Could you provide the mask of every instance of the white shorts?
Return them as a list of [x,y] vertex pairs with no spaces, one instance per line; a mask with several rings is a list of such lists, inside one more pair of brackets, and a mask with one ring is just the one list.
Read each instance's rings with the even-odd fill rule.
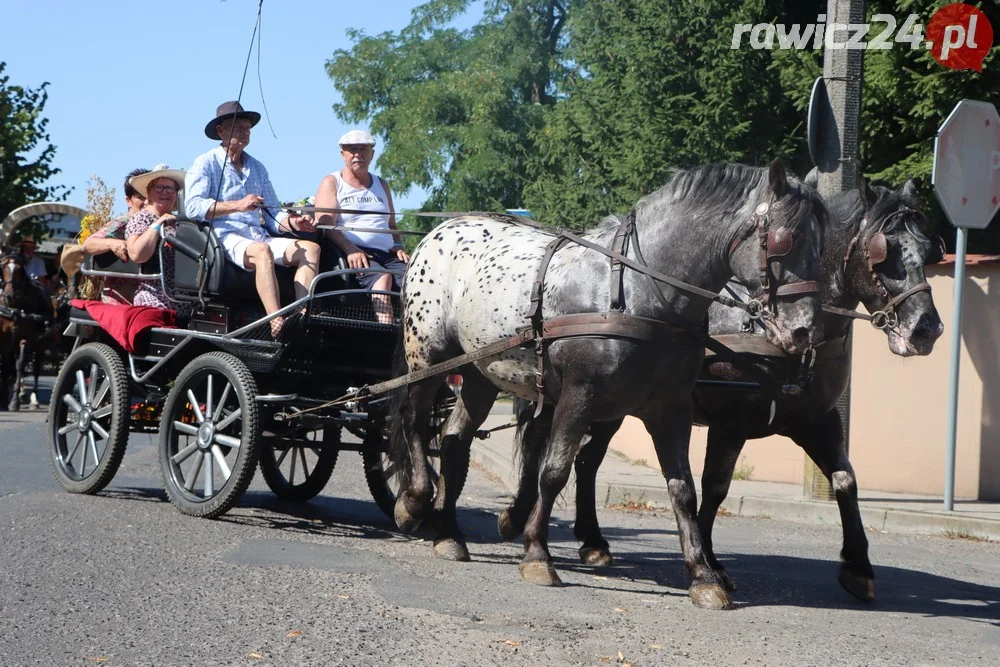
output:
[[[220,241],[230,261],[247,271],[254,270],[247,267],[245,262],[246,251],[250,244],[258,242],[234,233],[223,235]],[[266,242],[273,252],[275,265],[289,266],[285,259],[285,253],[288,247],[295,243],[296,239],[284,237],[270,237],[259,242]]]

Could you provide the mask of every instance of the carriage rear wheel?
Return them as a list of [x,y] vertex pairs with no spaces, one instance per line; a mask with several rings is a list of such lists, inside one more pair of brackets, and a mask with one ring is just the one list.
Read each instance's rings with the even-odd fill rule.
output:
[[215,352],[198,356],[182,370],[168,394],[161,419],[159,449],[161,468],[169,500],[184,514],[213,519],[223,514],[237,502],[250,484],[257,465],[260,430],[256,399],[257,389],[254,378],[244,363],[231,354]]
[[82,345],[67,359],[56,380],[50,402],[48,420],[48,437],[53,473],[62,487],[72,493],[94,494],[102,490],[116,474],[125,452],[128,436],[129,417],[128,413],[129,391],[128,376],[121,356],[110,346],[100,343]]
[[266,439],[262,444],[259,464],[262,475],[270,488],[281,499],[296,502],[306,502],[321,492],[331,478],[337,461],[341,439],[341,426],[328,425],[322,429],[302,433],[302,439],[295,441],[280,441],[276,438]]

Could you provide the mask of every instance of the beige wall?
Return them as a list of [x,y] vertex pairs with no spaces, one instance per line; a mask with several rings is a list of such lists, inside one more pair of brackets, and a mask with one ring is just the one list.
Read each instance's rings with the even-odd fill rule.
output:
[[[901,359],[890,352],[884,334],[859,321],[854,328],[850,455],[862,489],[939,495],[943,493],[947,436],[949,357],[954,298],[953,263],[928,268],[928,277],[945,331],[929,357]],[[980,263],[967,266],[963,316],[956,485],[956,497],[1000,501],[1000,363],[997,356],[1000,337],[1000,264]],[[805,455],[789,440],[778,436],[747,443],[741,463],[745,470],[752,467],[751,480],[802,483]],[[634,459],[643,459],[656,466],[656,456],[642,423],[630,417],[610,445]],[[707,429],[694,427],[691,444],[691,466],[696,476],[702,472]]]

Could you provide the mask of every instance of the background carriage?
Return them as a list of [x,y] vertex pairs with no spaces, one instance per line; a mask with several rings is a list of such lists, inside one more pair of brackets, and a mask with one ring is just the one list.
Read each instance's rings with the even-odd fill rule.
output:
[[[354,287],[343,259],[325,250],[323,269],[305,298],[292,302],[292,270],[277,267],[285,309],[265,317],[251,274],[227,262],[217,238],[205,224],[180,220],[170,243],[175,252],[174,300],[198,304],[194,315],[180,328],[156,326],[134,339],[115,340],[108,329],[119,324],[99,314],[99,308],[71,310],[67,333],[76,342],[54,385],[49,415],[49,445],[55,477],[68,492],[97,493],[112,480],[123,458],[130,432],[158,433],[159,460],[168,497],[182,513],[215,518],[236,504],[259,467],[268,486],[282,499],[304,502],[321,492],[332,475],[340,450],[361,451],[368,486],[379,507],[392,517],[395,473],[386,459],[386,398],[367,401],[335,401],[355,388],[391,377],[399,326],[378,323],[372,309],[371,293]],[[158,257],[142,265],[120,263],[111,253],[87,259],[82,273],[98,277],[161,279]],[[288,319],[277,340],[271,335],[271,318],[281,315]],[[439,423],[449,407],[443,403]]]

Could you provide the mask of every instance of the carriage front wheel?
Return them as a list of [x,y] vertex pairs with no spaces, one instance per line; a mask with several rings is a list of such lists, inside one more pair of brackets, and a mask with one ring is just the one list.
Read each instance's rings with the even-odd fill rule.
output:
[[102,490],[112,479],[120,466],[127,445],[129,420],[129,380],[122,358],[114,349],[104,343],[90,343],[80,347],[68,357],[57,378],[51,396],[48,418],[48,437],[52,468],[56,479],[64,489],[72,493],[94,494]]
[[267,484],[279,498],[294,502],[306,502],[321,492],[331,478],[337,461],[341,439],[341,426],[326,424],[323,429],[303,432],[300,439],[293,440],[273,438],[265,439],[260,456],[260,470]]
[[159,449],[161,468],[168,497],[178,510],[187,515],[209,518],[221,516],[240,499],[252,480],[258,460],[260,429],[256,400],[257,392],[256,382],[244,363],[231,354],[215,352],[198,356],[182,370],[168,394],[161,419]]

